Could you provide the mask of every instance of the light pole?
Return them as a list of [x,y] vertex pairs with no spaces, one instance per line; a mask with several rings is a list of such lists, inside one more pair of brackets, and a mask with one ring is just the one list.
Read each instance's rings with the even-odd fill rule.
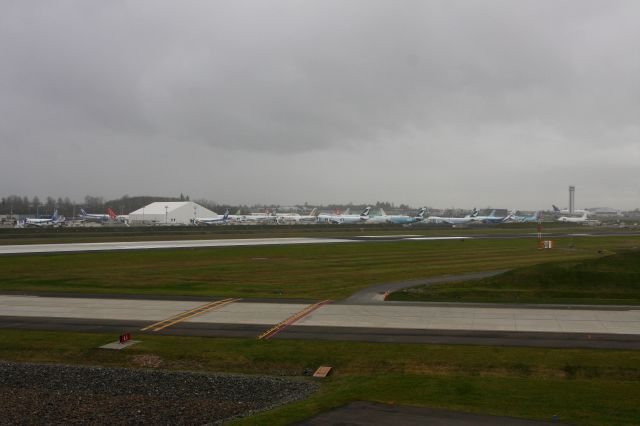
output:
[[165,209],[165,224],[168,224],[168,207],[166,204]]

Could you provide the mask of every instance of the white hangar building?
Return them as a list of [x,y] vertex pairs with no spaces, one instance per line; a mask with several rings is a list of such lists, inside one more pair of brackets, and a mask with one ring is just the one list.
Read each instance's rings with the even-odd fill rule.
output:
[[195,217],[215,217],[217,214],[208,209],[193,202],[186,201],[184,202],[154,202],[143,207],[129,214],[129,223],[134,224],[185,225],[189,225]]

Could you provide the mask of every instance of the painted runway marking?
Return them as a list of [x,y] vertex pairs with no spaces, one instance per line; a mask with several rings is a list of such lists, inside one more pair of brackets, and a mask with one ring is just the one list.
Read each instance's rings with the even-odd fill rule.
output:
[[214,310],[218,309],[242,299],[229,298],[218,301],[211,302],[193,309],[181,313],[172,317],[150,325],[141,329],[141,331],[159,331],[198,315]]
[[429,240],[458,240],[469,239],[473,239],[473,237],[459,236],[446,236],[442,237],[419,237],[405,238],[408,240],[414,240],[418,241]]
[[309,306],[272,327],[257,337],[258,340],[265,340],[269,339],[277,334],[285,328],[303,318],[324,305],[330,303],[332,300],[325,300]]
[[203,248],[249,246],[283,245],[296,244],[320,244],[343,243],[355,243],[357,240],[338,238],[286,237],[288,238],[263,238],[198,240],[153,241],[74,243],[32,244],[0,245],[0,254],[5,255],[40,253],[52,253],[106,251],[133,250],[171,249],[184,248]]

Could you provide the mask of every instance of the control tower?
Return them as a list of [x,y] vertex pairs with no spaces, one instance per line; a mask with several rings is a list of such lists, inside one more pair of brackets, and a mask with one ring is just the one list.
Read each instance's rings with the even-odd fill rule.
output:
[[569,214],[574,214],[575,210],[575,186],[569,186]]

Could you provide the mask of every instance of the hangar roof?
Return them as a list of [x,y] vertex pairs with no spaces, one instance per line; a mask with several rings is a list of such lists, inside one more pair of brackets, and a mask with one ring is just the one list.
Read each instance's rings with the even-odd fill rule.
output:
[[[142,208],[130,213],[131,214],[143,214],[143,210],[145,214],[160,214],[164,215],[165,212],[170,213],[182,207],[187,206],[191,206],[196,205],[200,209],[205,209],[195,203],[188,201],[184,202],[154,202],[147,205]],[[165,206],[169,208],[165,211]]]

